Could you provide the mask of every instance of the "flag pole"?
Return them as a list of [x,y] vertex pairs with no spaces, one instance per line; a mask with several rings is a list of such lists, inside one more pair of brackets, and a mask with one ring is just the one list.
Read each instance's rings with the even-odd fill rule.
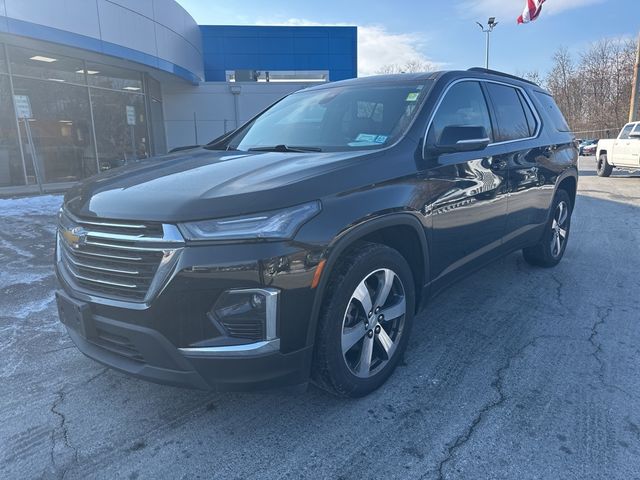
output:
[[488,71],[489,68],[490,46],[490,30],[486,30],[486,52],[485,67]]
[[632,88],[632,92],[630,110],[629,122],[639,121],[640,117],[640,34],[638,38],[638,43],[636,51],[636,61],[634,69],[634,74]]
[[485,68],[489,70],[490,50],[490,35],[493,31],[493,30],[498,24],[495,17],[490,17],[487,24],[486,29],[485,26],[479,22],[475,22],[480,28],[482,32],[486,34],[486,39],[485,60]]

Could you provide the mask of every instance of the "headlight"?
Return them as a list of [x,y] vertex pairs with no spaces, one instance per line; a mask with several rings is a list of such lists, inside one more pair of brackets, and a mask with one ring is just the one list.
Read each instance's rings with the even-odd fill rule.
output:
[[179,228],[187,240],[229,240],[262,239],[268,240],[293,238],[299,228],[321,211],[321,203],[317,201],[285,209],[269,212],[244,216],[191,222],[180,224]]

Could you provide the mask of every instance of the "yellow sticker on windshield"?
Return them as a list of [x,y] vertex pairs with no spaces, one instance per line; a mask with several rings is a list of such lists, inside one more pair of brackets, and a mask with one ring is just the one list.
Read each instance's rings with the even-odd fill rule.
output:
[[406,101],[411,102],[416,102],[419,96],[419,92],[413,92],[408,94]]

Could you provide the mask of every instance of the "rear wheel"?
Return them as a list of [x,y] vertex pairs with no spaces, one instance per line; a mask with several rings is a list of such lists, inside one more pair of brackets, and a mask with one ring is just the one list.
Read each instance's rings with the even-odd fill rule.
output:
[[563,257],[569,238],[572,210],[571,200],[567,191],[561,189],[557,191],[553,201],[551,214],[543,235],[539,243],[535,246],[523,249],[523,255],[525,260],[531,265],[545,267],[552,267],[557,265]]
[[341,396],[352,397],[364,396],[381,386],[393,372],[405,351],[413,318],[415,303],[415,296],[412,272],[404,257],[395,250],[383,245],[366,243],[359,245],[342,259],[333,273],[326,291],[319,321],[312,375],[314,382],[327,391]]
[[602,153],[599,157],[597,163],[597,175],[601,177],[609,177],[613,171],[613,167],[609,164],[607,158],[607,154]]

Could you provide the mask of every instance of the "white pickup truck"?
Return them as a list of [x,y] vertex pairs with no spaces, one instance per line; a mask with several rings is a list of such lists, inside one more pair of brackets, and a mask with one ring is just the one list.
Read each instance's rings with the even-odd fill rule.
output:
[[610,176],[614,168],[619,168],[629,170],[633,170],[640,169],[640,122],[635,122],[625,125],[616,139],[599,140],[596,153],[597,165],[597,176],[606,177]]

